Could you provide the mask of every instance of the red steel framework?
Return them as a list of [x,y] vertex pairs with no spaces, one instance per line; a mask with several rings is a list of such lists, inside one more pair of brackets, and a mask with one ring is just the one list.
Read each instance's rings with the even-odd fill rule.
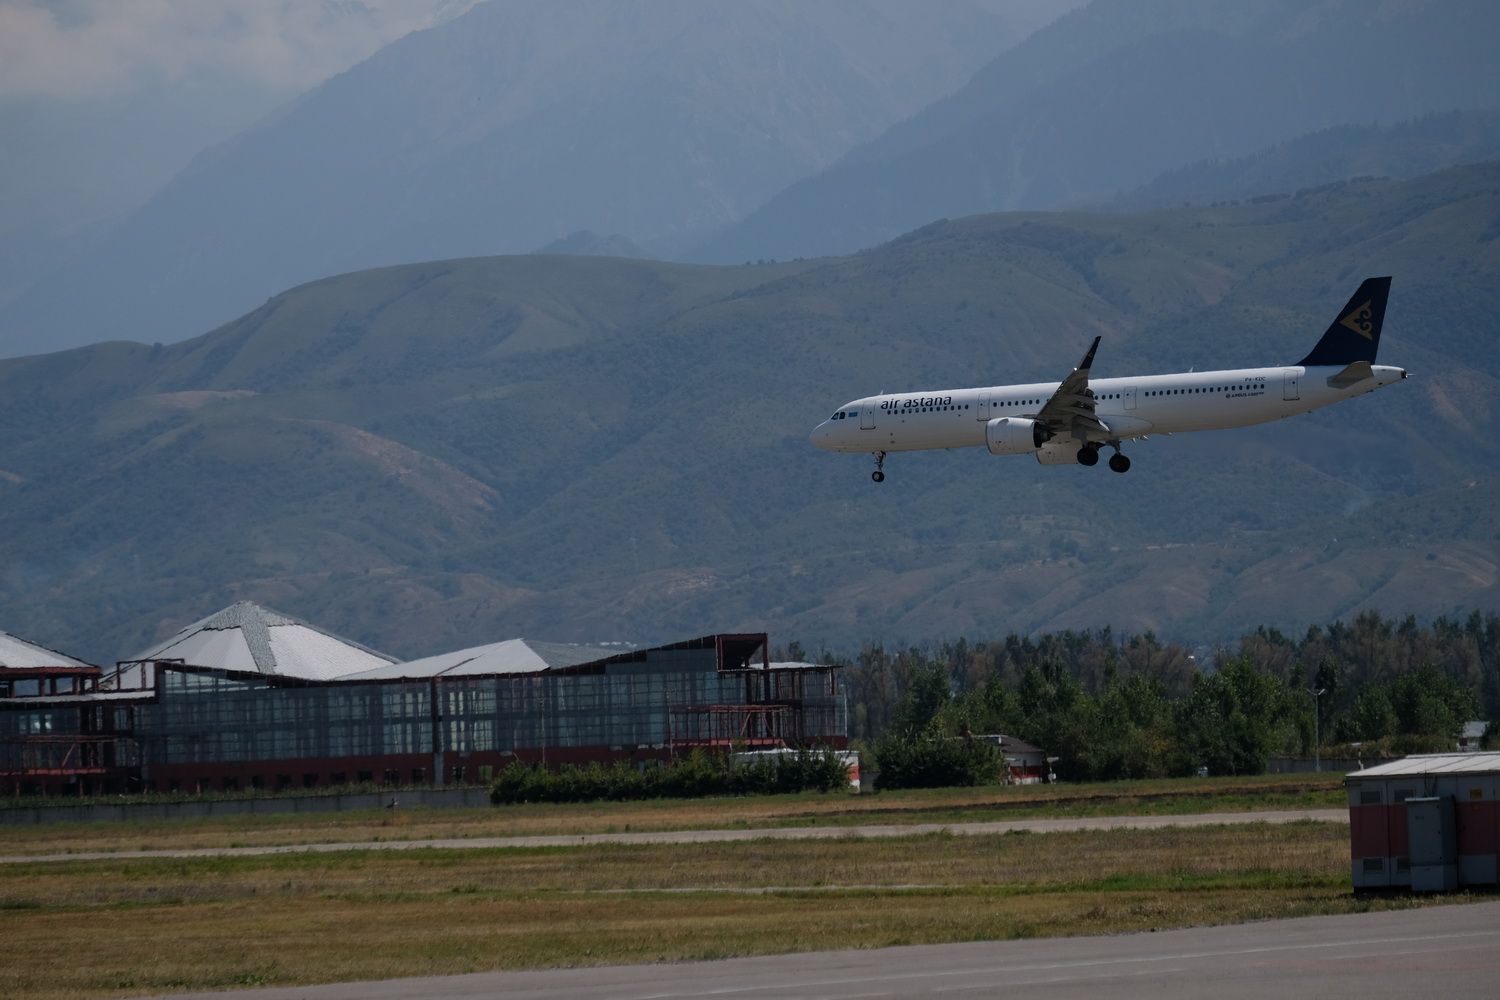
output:
[[[23,779],[58,777],[70,778],[105,775],[118,766],[133,762],[139,753],[134,740],[116,735],[65,734],[61,735],[32,735],[0,741],[0,747],[4,748],[3,758],[17,762],[19,766],[0,770],[0,775],[14,785],[18,795]],[[79,792],[83,792],[83,784],[78,784]]]
[[673,751],[697,747],[726,748],[738,745],[749,747],[786,747],[800,742],[801,733],[797,731],[794,706],[786,704],[760,704],[746,705],[718,704],[706,705],[673,706],[668,709],[669,746]]

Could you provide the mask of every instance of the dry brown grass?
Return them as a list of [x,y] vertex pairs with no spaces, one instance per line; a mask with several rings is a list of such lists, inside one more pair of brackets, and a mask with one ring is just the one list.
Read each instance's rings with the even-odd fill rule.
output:
[[[705,958],[788,951],[1130,930],[1409,904],[1402,900],[1356,901],[1347,887],[1347,833],[1340,825],[1299,824],[977,837],[928,836],[899,839],[464,851],[361,852],[164,861],[73,862],[0,867],[0,930],[7,947],[0,996],[69,997],[467,972],[491,969]],[[57,962],[57,946],[86,928],[89,944]]]
[[889,792],[876,795],[806,795],[563,805],[532,805],[456,810],[443,809],[332,814],[290,814],[97,824],[61,824],[37,827],[0,827],[0,855],[358,842],[369,840],[410,840],[697,829],[881,823],[951,822],[1029,817],[1235,811],[1338,805],[1344,802],[1340,775],[1286,775],[1248,778],[1188,779],[1071,785],[1004,787]]

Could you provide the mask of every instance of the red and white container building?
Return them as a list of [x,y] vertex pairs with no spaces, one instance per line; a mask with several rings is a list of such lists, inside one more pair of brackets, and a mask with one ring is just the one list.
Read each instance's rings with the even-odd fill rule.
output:
[[1352,879],[1355,889],[1408,887],[1416,891],[1437,891],[1469,886],[1495,886],[1500,868],[1500,752],[1416,755],[1353,772],[1346,777],[1350,814]]

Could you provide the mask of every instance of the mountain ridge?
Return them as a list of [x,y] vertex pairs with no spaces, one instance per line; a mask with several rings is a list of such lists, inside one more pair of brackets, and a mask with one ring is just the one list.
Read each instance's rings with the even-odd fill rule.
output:
[[[1351,181],[1255,204],[1119,213],[1011,213],[944,220],[852,257],[721,267],[581,256],[521,256],[450,260],[346,274],[290,289],[237,320],[178,345],[113,343],[0,362],[0,490],[9,529],[0,540],[2,626],[104,662],[235,599],[257,599],[405,657],[523,634],[560,641],[669,640],[713,630],[766,630],[810,646],[1109,624],[1212,644],[1254,625],[1294,628],[1366,608],[1423,614],[1497,606],[1500,539],[1492,525],[1500,447],[1481,431],[1499,417],[1500,361],[1475,345],[1499,305],[1500,165],[1489,163],[1403,181]],[[1414,370],[1414,379],[1376,396],[1273,425],[1138,444],[1128,476],[963,451],[893,456],[882,488],[868,482],[868,458],[817,453],[805,435],[839,403],[877,390],[1058,379],[1100,332],[1097,374],[1295,362],[1363,276],[1395,273],[1381,359]]]
[[88,252],[0,309],[0,343],[9,354],[120,336],[149,341],[179,340],[239,314],[276,291],[320,276],[423,260],[529,250],[582,228],[629,233],[650,248],[729,220],[792,180],[959,82],[965,72],[1013,39],[1036,15],[1009,13],[986,0],[958,0],[937,17],[895,0],[838,0],[813,6],[778,0],[706,10],[690,0],[587,0],[569,4],[519,0],[479,5],[437,27],[407,35],[196,159],[146,205],[132,213]]
[[1235,158],[1318,129],[1372,119],[1390,122],[1457,108],[1493,107],[1500,84],[1500,67],[1484,57],[1479,40],[1500,30],[1500,12],[1484,3],[1456,2],[1441,5],[1441,18],[1420,2],[1371,5],[1330,0],[1308,5],[1275,0],[1254,4],[1160,0],[1150,4],[1097,1],[1044,27],[976,72],[963,88],[851,151],[821,173],[798,181],[697,248],[695,259],[722,261],[844,253],[879,243],[934,218],[987,211],[1040,209],[1101,200],[1148,182],[1162,172],[1208,158]]

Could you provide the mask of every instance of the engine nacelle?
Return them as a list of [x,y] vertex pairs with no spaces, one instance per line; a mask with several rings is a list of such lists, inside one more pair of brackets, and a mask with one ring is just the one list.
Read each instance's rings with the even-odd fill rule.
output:
[[1023,417],[1002,417],[989,420],[986,424],[985,437],[987,449],[993,455],[1013,455],[1035,453],[1052,437],[1050,431],[1038,421]]

